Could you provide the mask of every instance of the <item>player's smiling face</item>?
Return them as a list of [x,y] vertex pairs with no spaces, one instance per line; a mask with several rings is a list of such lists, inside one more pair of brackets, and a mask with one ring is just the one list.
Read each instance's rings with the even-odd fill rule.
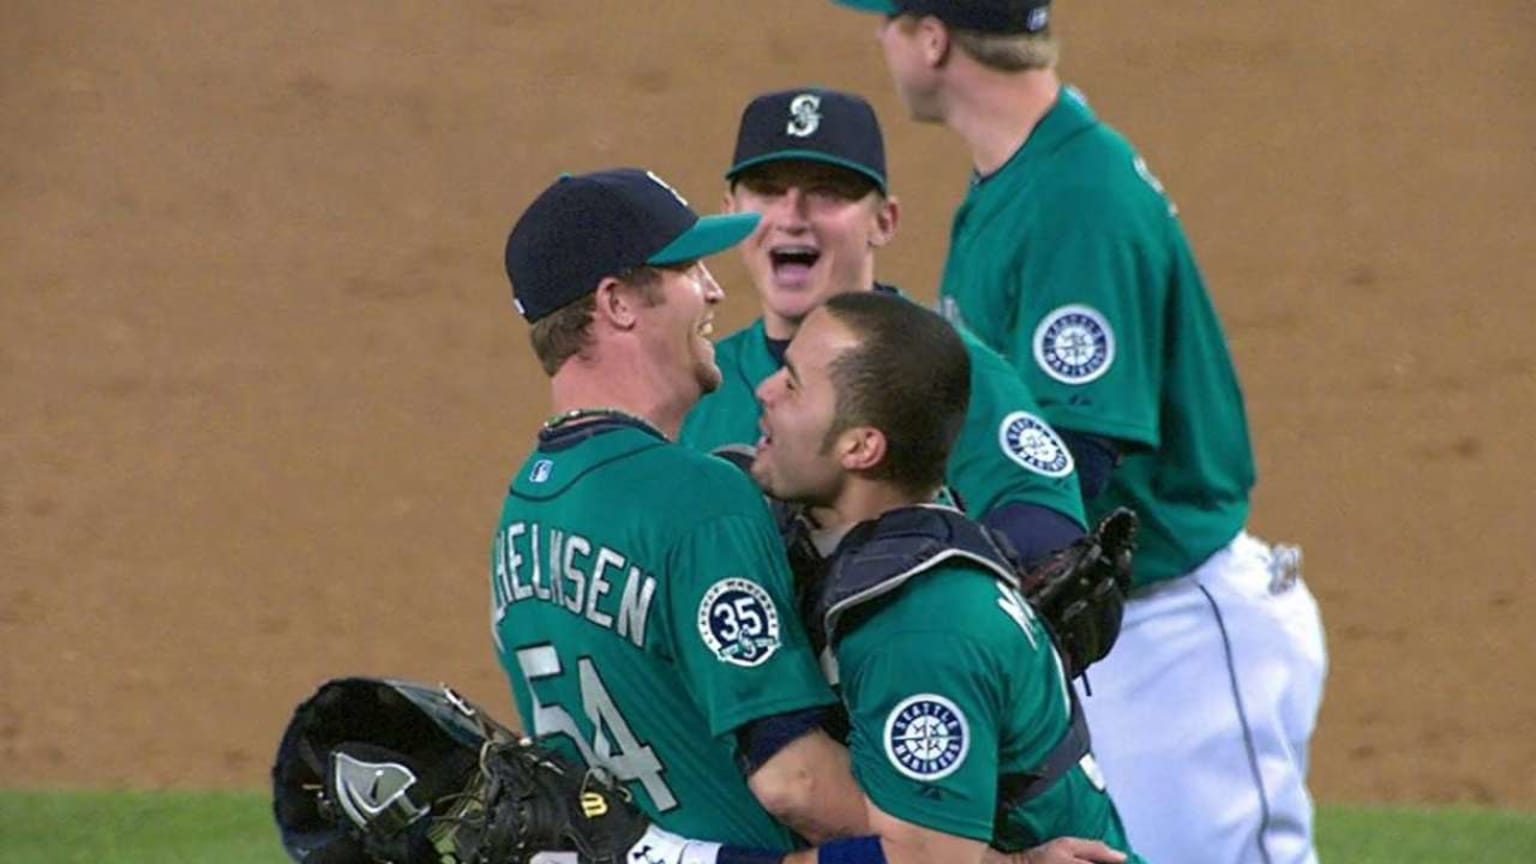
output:
[[717,304],[724,299],[724,292],[701,261],[687,266],[657,268],[662,277],[659,287],[660,302],[645,308],[641,320],[647,353],[655,360],[654,367],[664,371],[672,388],[689,391],[693,398],[712,392],[719,387],[723,376],[716,362],[713,340],[713,318]]
[[758,228],[741,246],[744,263],[762,302],[770,338],[790,338],[807,314],[833,295],[872,288],[874,276],[874,251],[894,237],[898,212],[896,202],[881,195],[872,181],[855,171],[819,162],[787,160],[757,166],[740,175],[726,196],[725,209],[730,212],[762,214]]
[[784,367],[760,385],[756,394],[762,406],[761,435],[751,473],[767,493],[781,499],[821,505],[832,504],[841,488],[844,476],[839,457],[838,436],[834,434],[838,401],[832,375],[832,363],[845,351],[858,345],[856,337],[840,322],[826,311],[817,311],[808,316],[786,351]]

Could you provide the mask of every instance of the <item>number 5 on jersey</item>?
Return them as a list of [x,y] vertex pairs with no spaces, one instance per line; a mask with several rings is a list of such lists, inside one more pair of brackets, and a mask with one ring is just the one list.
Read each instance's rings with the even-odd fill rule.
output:
[[[553,645],[544,644],[520,649],[516,653],[518,664],[528,682],[532,716],[527,718],[537,736],[563,734],[573,740],[587,764],[604,766],[623,782],[640,782],[660,813],[678,806],[676,799],[662,777],[664,768],[651,747],[638,741],[612,699],[590,657],[580,657],[577,662],[582,711],[593,729],[590,743],[570,712],[561,705],[541,703],[532,683],[562,675],[565,670]],[[612,733],[611,741],[604,727]]]

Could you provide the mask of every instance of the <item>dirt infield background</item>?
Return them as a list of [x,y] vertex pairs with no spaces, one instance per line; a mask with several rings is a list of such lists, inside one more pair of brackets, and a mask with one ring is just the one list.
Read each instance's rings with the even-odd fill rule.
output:
[[[543,415],[545,390],[499,268],[504,233],[519,210],[556,172],[640,163],[671,179],[703,209],[715,206],[739,108],[757,91],[813,82],[865,92],[881,111],[907,221],[881,275],[931,299],[967,164],[955,139],[904,120],[871,37],[875,22],[817,0],[741,0],[211,3],[8,0],[0,9],[0,786],[259,787],[288,711],[323,678],[352,672],[447,680],[508,718],[512,708],[488,641],[484,563],[504,483]],[[1532,585],[1536,409],[1536,5],[1526,0],[1450,3],[1427,0],[1166,0],[1158,4],[1061,0],[1064,74],[1138,144],[1181,206],[1241,363],[1262,463],[1254,530],[1305,544],[1309,578],[1325,609],[1334,666],[1313,758],[1320,800],[1456,801],[1536,808],[1536,589]],[[730,325],[752,316],[750,291],[734,259],[721,261]]]

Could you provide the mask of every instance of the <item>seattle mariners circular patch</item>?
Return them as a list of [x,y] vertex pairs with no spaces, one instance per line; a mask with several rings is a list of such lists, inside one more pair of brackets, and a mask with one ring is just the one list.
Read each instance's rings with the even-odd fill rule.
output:
[[705,592],[698,609],[697,622],[699,633],[704,642],[720,661],[744,667],[758,666],[774,654],[780,646],[780,625],[775,605],[766,590],[751,580],[733,577],[718,581]]
[[1093,307],[1075,304],[1060,307],[1047,314],[1036,328],[1033,341],[1035,359],[1041,368],[1052,378],[1066,384],[1081,385],[1097,379],[1107,372],[1114,360],[1115,344],[1113,332],[1106,318]]
[[903,775],[918,781],[932,781],[944,778],[958,769],[966,757],[970,744],[968,724],[964,714],[954,702],[936,694],[918,694],[903,700],[892,710],[886,721],[884,737],[886,753],[893,764]]
[[1051,427],[1038,417],[1023,411],[1016,411],[1004,417],[999,430],[999,440],[1002,449],[1007,456],[1027,469],[1052,478],[1065,477],[1074,470],[1074,462],[1069,450]]

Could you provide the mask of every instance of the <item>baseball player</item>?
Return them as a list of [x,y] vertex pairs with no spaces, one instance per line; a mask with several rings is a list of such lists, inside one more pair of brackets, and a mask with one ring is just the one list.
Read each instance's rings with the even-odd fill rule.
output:
[[[728,462],[670,443],[689,407],[722,382],[708,337],[714,307],[724,295],[699,260],[740,242],[759,221],[754,213],[699,218],[673,190],[650,172],[619,170],[564,178],[545,190],[518,220],[507,241],[506,264],[518,309],[533,325],[531,342],[550,380],[554,413],[510,484],[492,549],[492,635],[524,723],[581,762],[606,767],[656,822],[624,859],[667,864],[759,864],[780,860],[797,841],[775,818],[810,840],[856,836],[824,846],[818,860],[877,863],[882,842],[868,835],[873,813],[849,772],[848,752],[820,729],[833,698],[794,614],[783,548],[763,497],[750,480]],[[1034,809],[1007,823],[1010,838],[1058,837],[1024,860],[1061,863],[1125,860],[1100,842],[1060,837],[1068,832],[1118,841],[1107,798],[1070,823],[1056,809],[1098,795],[1084,764],[1083,776],[1054,782]],[[969,782],[971,851],[978,861],[991,832],[992,789]],[[1066,732],[1064,712],[1047,726],[1018,731],[1007,761],[1030,760]],[[962,860],[918,848],[892,856],[897,861]],[[1062,685],[1054,679],[1035,698],[1048,700]],[[1038,650],[1038,625],[1019,623]],[[910,302],[891,300],[899,308],[931,317]],[[949,433],[960,415],[952,411],[941,425]],[[656,489],[641,507],[636,495]]]
[[491,568],[493,638],[524,723],[588,765],[603,764],[630,789],[646,811],[671,829],[783,852],[797,843],[789,828],[808,838],[862,832],[864,820],[842,747],[818,729],[823,709],[834,700],[794,614],[783,546],[760,491],[731,464],[672,443],[686,411],[721,381],[709,335],[714,308],[724,295],[700,260],[737,244],[755,227],[757,216],[698,217],[675,191],[650,172],[626,169],[563,178],[544,191],[520,217],[506,244],[506,264],[518,309],[532,325],[532,345],[551,382],[553,413],[510,485],[494,541]]
[[1295,550],[1270,546],[1245,532],[1255,471],[1239,382],[1216,313],[1172,204],[1145,162],[1120,135],[1099,121],[1080,93],[1059,83],[1047,0],[837,0],[843,5],[886,14],[878,37],[896,88],[915,120],[951,127],[970,147],[974,170],[967,197],[956,213],[941,291],[941,307],[1011,361],[1075,455],[1089,518],[1124,504],[1139,513],[1144,528],[1120,643],[1092,673],[1092,696],[1084,700],[1095,747],[1136,847],[1152,861],[1291,863],[1314,860],[1311,801],[1305,783],[1308,750],[1327,672],[1322,627],[1316,603],[1299,576]]
[[[761,411],[753,391],[782,367],[784,350],[807,314],[829,298],[851,292],[896,291],[875,281],[875,252],[894,240],[899,220],[899,202],[890,194],[881,129],[872,107],[856,94],[808,87],[760,94],[742,112],[724,205],[727,212],[759,214],[762,222],[739,249],[762,305],[762,317],[716,347],[723,378],[720,388],[704,398],[683,423],[682,442],[703,450],[756,442]],[[1072,456],[1040,411],[1018,374],[998,355],[967,334],[972,373],[970,408],[945,476],[966,511],[1005,533],[1028,565],[1082,535],[1084,520]]]
[[[802,602],[827,669],[847,709],[851,761],[867,801],[872,836],[839,842],[836,854],[796,853],[792,862],[981,862],[989,844],[1009,852],[1064,835],[1095,839],[1122,852],[1129,851],[1123,828],[1096,768],[1066,675],[1049,635],[1018,591],[1014,567],[983,526],[950,507],[929,504],[944,480],[945,459],[966,420],[971,354],[954,328],[936,313],[880,291],[835,295],[807,317],[786,351],[783,367],[759,386],[763,434],[751,471],[768,494],[806,507],[801,526],[823,559],[796,567],[808,590]],[[1080,851],[1083,860],[1120,860],[1097,849]]]

